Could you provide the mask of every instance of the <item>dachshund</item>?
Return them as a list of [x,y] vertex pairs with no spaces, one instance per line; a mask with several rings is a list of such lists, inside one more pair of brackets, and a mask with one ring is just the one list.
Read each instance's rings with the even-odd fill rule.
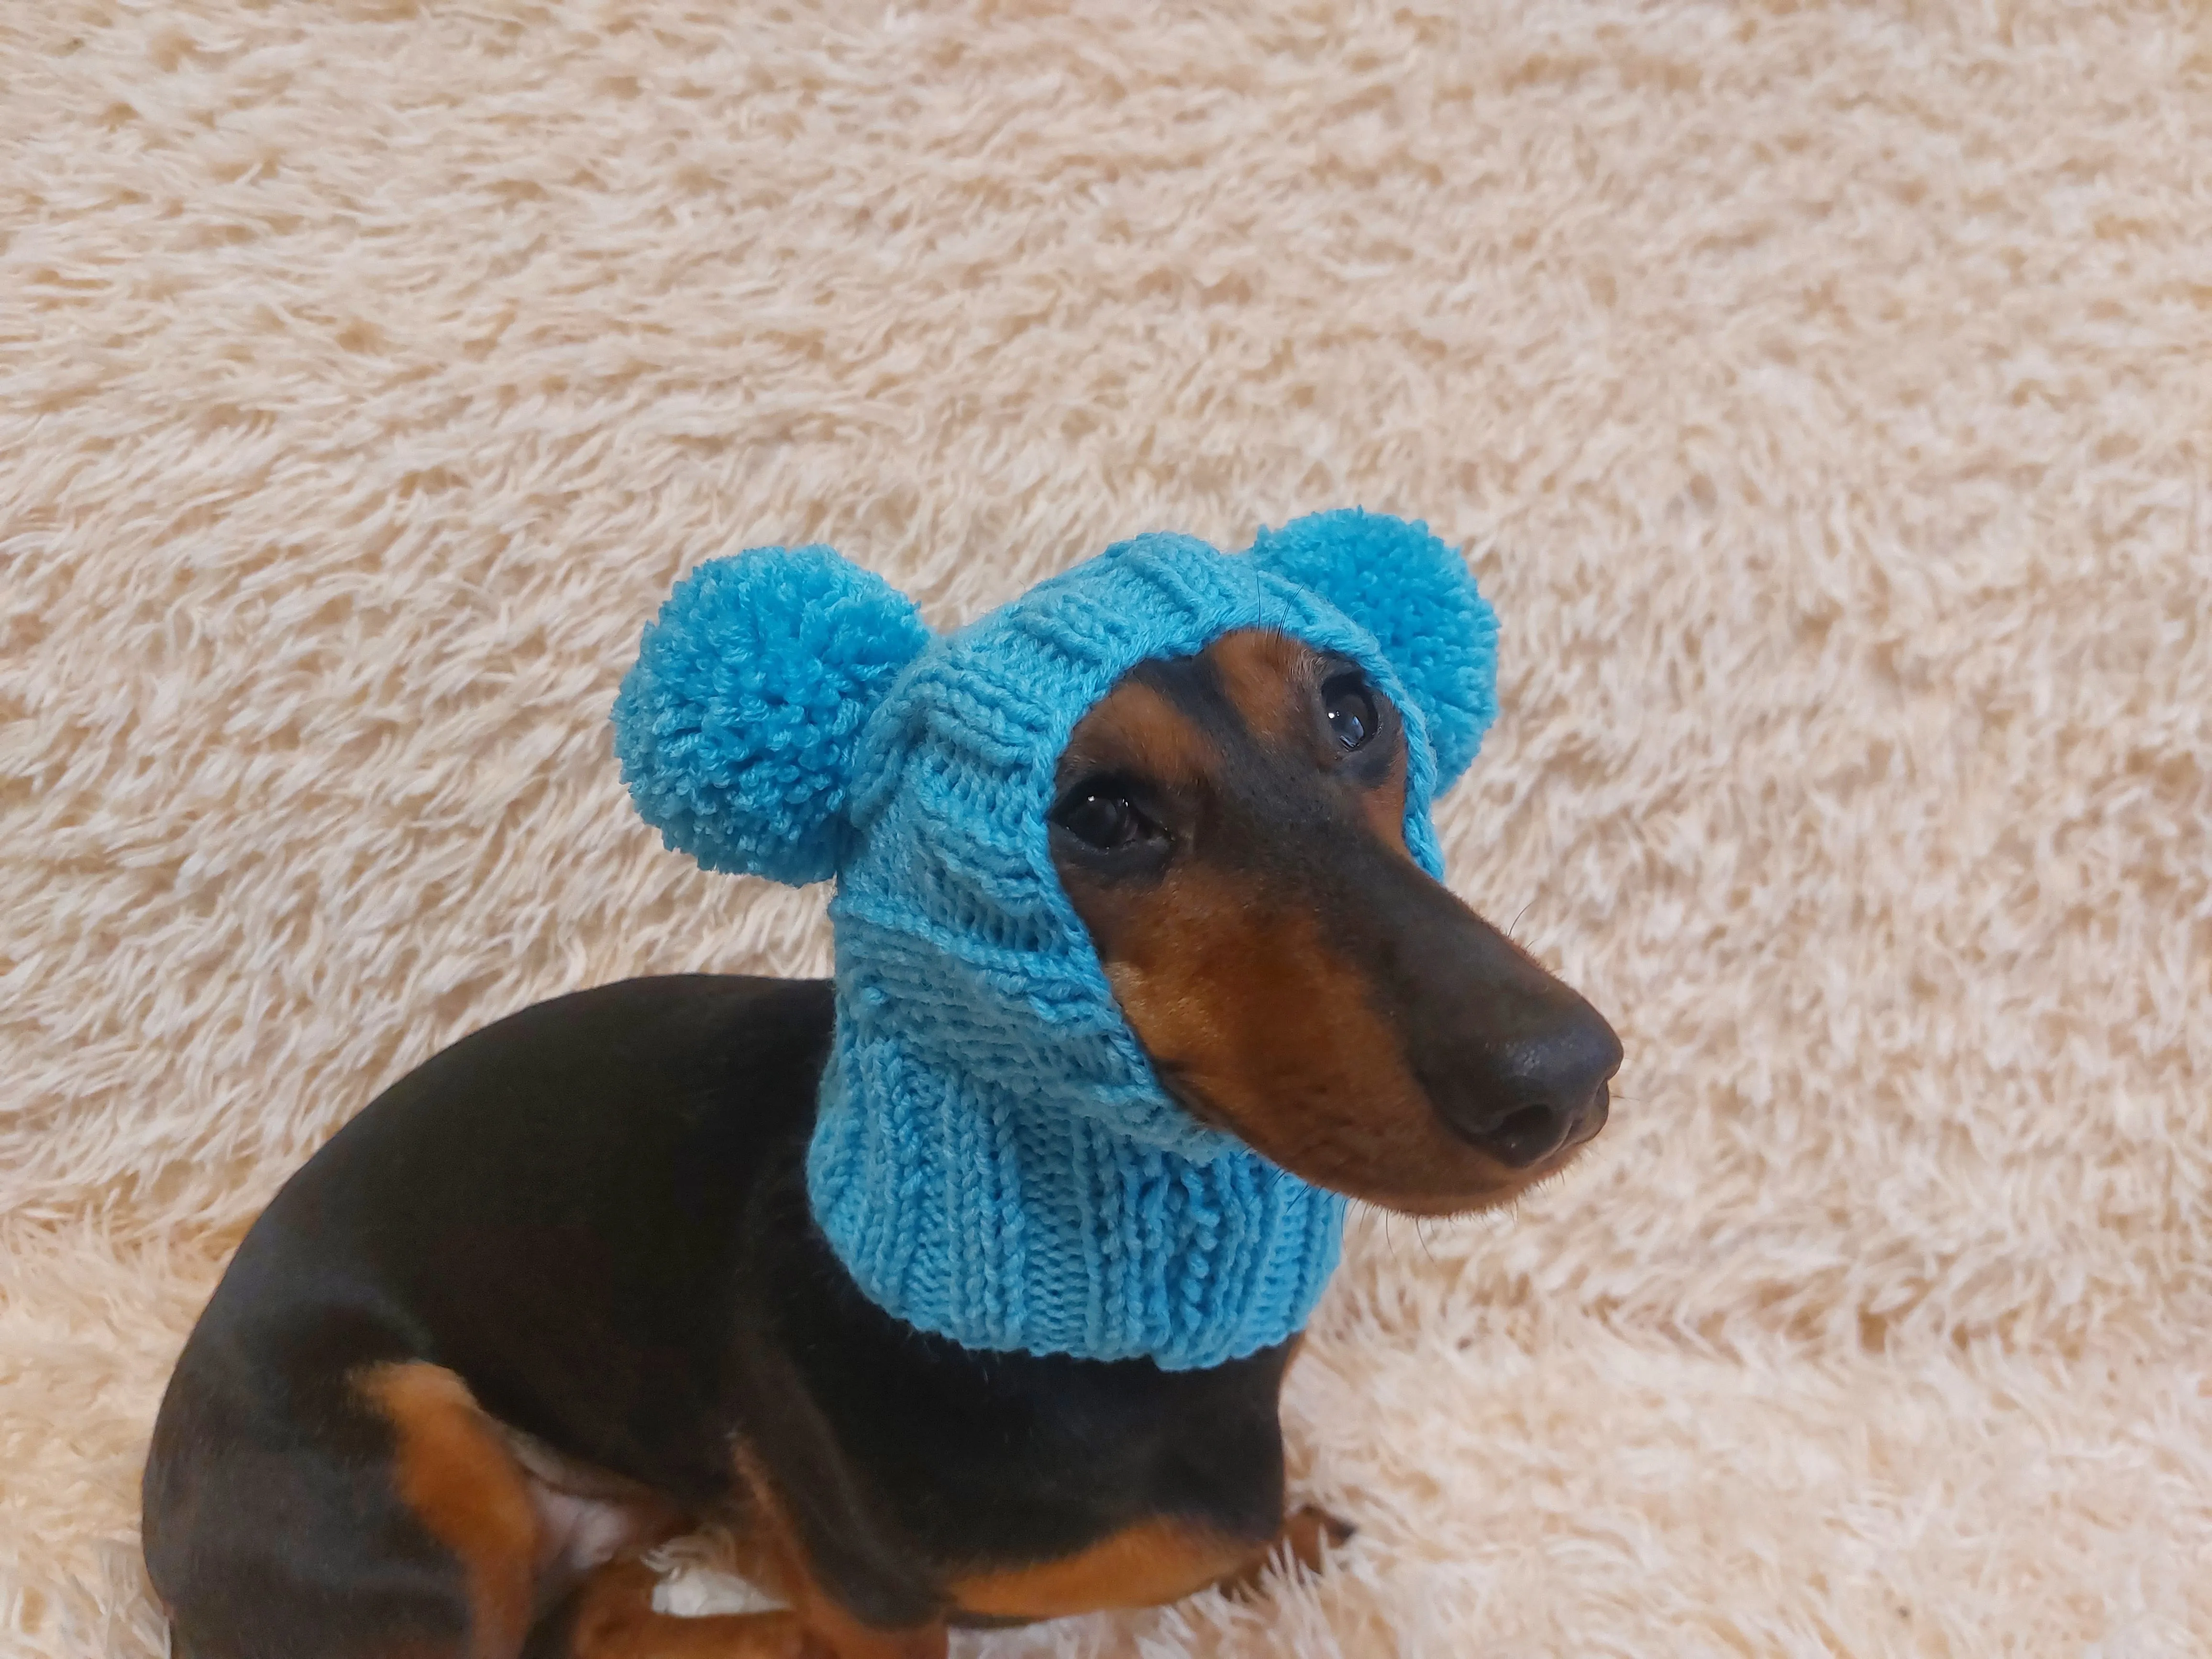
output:
[[[184,1349],[160,1410],[143,1487],[145,1558],[183,1659],[936,1659],[953,1629],[1161,1603],[1216,1583],[1249,1583],[1278,1551],[1312,1566],[1349,1528],[1310,1507],[1286,1513],[1279,1395],[1298,1338],[1209,1369],[969,1349],[899,1322],[860,1293],[813,1222],[803,1168],[834,1022],[829,981],[686,975],[617,982],[525,1009],[466,1037],[389,1087],[299,1170],[251,1229]],[[1052,863],[1139,1042],[1176,1104],[1306,1182],[1399,1213],[1438,1218],[1497,1206],[1563,1168],[1605,1123],[1621,1044],[1594,1008],[1416,865],[1404,837],[1408,738],[1399,714],[1354,664],[1269,629],[1239,629],[1190,657],[1142,662],[1082,717],[1057,764]],[[745,1571],[783,1601],[780,1611],[684,1618],[657,1611],[642,1550],[710,1522],[733,1532]]]

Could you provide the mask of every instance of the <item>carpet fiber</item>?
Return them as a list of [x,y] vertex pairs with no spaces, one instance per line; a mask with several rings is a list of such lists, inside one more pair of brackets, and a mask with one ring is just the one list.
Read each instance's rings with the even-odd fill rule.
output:
[[384,1084],[455,1036],[535,998],[647,970],[821,969],[821,897],[707,876],[659,848],[619,790],[605,714],[640,627],[681,569],[749,542],[829,539],[953,623],[1129,531],[1173,526],[1231,544],[1301,510],[1352,502],[1421,515],[1467,547],[1504,620],[1502,722],[1441,817],[1457,887],[1589,993],[1627,1041],[1623,1101],[1593,1157],[1509,1216],[1442,1228],[1362,1217],[1289,1397],[1295,1481],[1362,1528],[1328,1576],[1267,1596],[963,1640],[977,1656],[2202,1654],[2212,1624],[2212,21],[2188,6],[1585,4],[1192,9],[724,8],[694,0],[49,0],[0,14],[0,1641],[9,1656],[148,1655],[162,1641],[137,1563],[137,1473],[166,1368],[245,1222],[290,1168]]

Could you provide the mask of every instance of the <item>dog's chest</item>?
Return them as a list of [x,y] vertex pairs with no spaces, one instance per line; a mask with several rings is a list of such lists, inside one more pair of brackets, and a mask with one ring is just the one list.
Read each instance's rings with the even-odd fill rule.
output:
[[[771,1326],[781,1333],[787,1383],[802,1392],[823,1433],[805,1468],[787,1468],[787,1478],[866,1494],[860,1508],[879,1518],[896,1553],[943,1574],[1068,1561],[1121,1539],[1150,1571],[1176,1572],[1157,1526],[1170,1522],[1199,1540],[1249,1544],[1272,1538],[1283,1518],[1284,1467],[1278,1402],[1291,1343],[1206,1370],[1166,1370],[1146,1360],[1101,1362],[1054,1356],[973,1352],[899,1324],[818,1268],[795,1278],[810,1290],[782,1297]],[[796,1424],[778,1410],[787,1430],[761,1437],[772,1462],[797,1449]]]

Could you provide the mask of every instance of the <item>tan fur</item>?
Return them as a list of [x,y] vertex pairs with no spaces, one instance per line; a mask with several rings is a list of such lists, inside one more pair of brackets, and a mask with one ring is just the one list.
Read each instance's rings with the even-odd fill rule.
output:
[[426,1363],[380,1365],[362,1375],[356,1386],[392,1426],[396,1439],[391,1474],[398,1493],[426,1529],[457,1557],[468,1579],[471,1621],[466,1651],[476,1659],[510,1659],[518,1652],[532,1617],[539,1528],[526,1474],[464,1382],[451,1371]]
[[[662,849],[623,799],[604,715],[639,632],[680,569],[747,541],[829,541],[905,586],[945,627],[1138,527],[1180,526],[1231,547],[1297,510],[1349,501],[1423,515],[1471,557],[1502,618],[1502,720],[1439,817],[1456,887],[1618,1020],[1630,1057],[1612,1124],[1572,1172],[1486,1224],[1360,1221],[1288,1396],[1295,1486],[1363,1527],[1337,1571],[1243,1610],[1218,1601],[977,1639],[981,1659],[1450,1659],[1539,1653],[2188,1656],[2212,1644],[2212,36],[2197,5],[1450,1],[1263,9],[953,4],[809,8],[386,0],[19,0],[0,10],[0,1644],[9,1659],[149,1659],[162,1639],[137,1561],[137,1476],[165,1372],[246,1217],[372,1091],[465,1030],[533,1000],[642,970],[825,969],[822,896],[706,874]],[[734,1594],[696,1569],[678,1587],[686,1609]]]
[[[1322,679],[1317,654],[1273,629],[1239,629],[1224,635],[1208,648],[1228,698],[1245,727],[1264,744],[1276,745],[1331,740],[1313,717],[1315,695]],[[1388,787],[1370,792],[1364,801],[1367,817],[1380,842],[1410,859],[1403,835],[1406,779],[1405,757],[1401,747],[1395,759]]]
[[1174,1601],[1223,1578],[1252,1554],[1250,1545],[1211,1537],[1171,1521],[1149,1522],[1113,1535],[1079,1554],[1024,1568],[1003,1569],[954,1580],[954,1601],[965,1612],[997,1617],[1041,1620],[1102,1609],[1143,1607]]
[[[1133,1030],[1188,1107],[1302,1177],[1404,1212],[1448,1216],[1510,1200],[1553,1168],[1516,1172],[1495,1163],[1447,1129],[1409,1068],[1400,1042],[1360,972],[1341,957],[1296,880],[1268,872],[1261,847],[1239,848],[1228,828],[1204,830],[1159,879],[1133,882],[1093,875],[1081,860],[1062,866],[1063,881]],[[1272,631],[1241,630],[1212,644],[1201,654],[1226,691],[1230,713],[1181,706],[1140,678],[1124,680],[1077,724],[1060,769],[1063,781],[1094,769],[1202,798],[1229,748],[1322,743],[1316,654]],[[1364,792],[1364,832],[1404,855],[1405,776],[1401,753],[1389,775]]]
[[1060,778],[1072,786],[1088,772],[1100,769],[1135,773],[1170,787],[1201,787],[1221,762],[1214,742],[1156,688],[1141,681],[1130,679],[1117,685],[1100,708],[1111,707],[1112,719],[1099,721],[1097,709],[1079,726],[1064,750],[1058,768]]
[[1225,695],[1247,730],[1263,743],[1276,746],[1313,736],[1308,702],[1312,682],[1312,652],[1273,629],[1237,629],[1225,635],[1207,647]]
[[1156,903],[1121,907],[1125,922],[1101,949],[1109,980],[1131,1025],[1168,1074],[1188,1088],[1206,1114],[1284,1167],[1399,1211],[1453,1215],[1511,1197],[1527,1183],[1449,1133],[1405,1064],[1395,1036],[1371,1006],[1364,981],[1336,959],[1315,921],[1258,885],[1222,881],[1214,872],[1177,872]]

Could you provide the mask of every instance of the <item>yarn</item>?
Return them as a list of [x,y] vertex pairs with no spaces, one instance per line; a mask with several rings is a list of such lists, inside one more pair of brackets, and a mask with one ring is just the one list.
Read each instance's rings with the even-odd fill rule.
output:
[[833,875],[849,828],[842,811],[853,750],[868,714],[892,675],[921,649],[929,635],[911,600],[825,547],[756,550],[702,565],[677,588],[646,633],[638,661],[623,684],[613,716],[617,752],[641,816],[660,827],[669,847],[690,852],[704,867],[802,884]]
[[[921,638],[860,578],[823,575],[821,550],[761,550],[696,573],[665,606],[616,707],[617,750],[640,811],[702,862],[790,879],[834,859],[836,1025],[805,1170],[815,1220],[863,1292],[895,1316],[971,1347],[1207,1366],[1271,1346],[1302,1328],[1338,1258],[1344,1203],[1189,1116],[1167,1097],[1126,1020],[1051,862],[1047,819],[1058,760],[1077,721],[1138,662],[1192,654],[1231,629],[1271,628],[1357,661],[1403,714],[1409,748],[1405,833],[1418,863],[1442,873],[1429,808],[1441,752],[1465,764],[1492,711],[1495,624],[1461,561],[1417,525],[1346,513],[1293,523],[1245,558],[1164,533],[1124,542],[945,638]],[[827,588],[849,599],[834,641],[805,634],[783,611]],[[714,638],[738,653],[804,636],[810,651],[775,656],[775,691],[763,665],[716,660]],[[1403,678],[1366,618],[1396,639],[1419,678]],[[1350,593],[1360,621],[1332,601]]]

